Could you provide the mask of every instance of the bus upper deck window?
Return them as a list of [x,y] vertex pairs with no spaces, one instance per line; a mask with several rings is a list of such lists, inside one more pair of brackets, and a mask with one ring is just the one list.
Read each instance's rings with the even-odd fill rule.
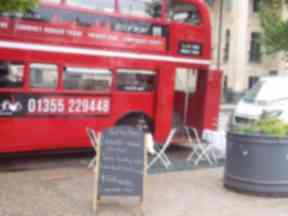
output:
[[161,16],[161,11],[162,7],[161,0],[120,0],[119,3],[120,12],[123,14],[128,15],[137,16],[148,17],[152,17],[157,18]]
[[117,71],[117,89],[123,91],[134,91],[138,92],[149,91],[153,91],[155,88],[155,73],[154,71],[146,70],[137,70],[125,69],[121,69]]
[[22,63],[15,63],[3,61],[0,61],[0,88],[19,88],[23,87],[24,75],[24,64]]
[[182,23],[186,23],[194,25],[199,25],[201,21],[201,19],[199,11],[195,6],[191,4],[181,3],[173,2],[173,0],[170,4],[170,10],[169,15],[171,20]]
[[66,0],[66,4],[72,6],[78,7],[81,8],[85,8],[99,11],[110,12],[114,12],[115,10],[115,0]]
[[58,75],[58,69],[56,65],[48,64],[31,64],[30,69],[30,87],[33,88],[42,88],[55,89],[57,85]]
[[60,4],[62,0],[41,0],[41,2],[46,3]]
[[64,87],[65,89],[74,90],[97,91],[106,91],[110,90],[112,83],[112,74],[110,70],[106,69],[100,69],[82,68],[70,67],[65,69],[64,76]]

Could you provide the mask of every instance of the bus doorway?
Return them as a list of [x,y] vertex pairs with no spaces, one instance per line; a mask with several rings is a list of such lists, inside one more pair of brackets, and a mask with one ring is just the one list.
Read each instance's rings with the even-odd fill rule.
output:
[[198,74],[197,70],[190,69],[186,68],[178,68],[176,69],[175,78],[175,94],[174,107],[173,122],[173,126],[176,127],[187,125],[189,125],[188,122],[188,111],[191,105],[191,99],[195,93],[197,85],[197,74]]
[[183,126],[187,126],[196,128],[200,132],[204,129],[213,129],[217,128],[218,117],[219,113],[219,103],[221,91],[221,81],[222,73],[218,71],[213,71],[197,69],[185,68],[177,68],[175,78],[174,106],[173,125],[174,127]]

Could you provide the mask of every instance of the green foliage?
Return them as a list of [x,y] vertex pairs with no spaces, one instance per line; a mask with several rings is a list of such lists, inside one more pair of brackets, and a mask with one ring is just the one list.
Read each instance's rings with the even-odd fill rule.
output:
[[246,133],[251,134],[260,134],[278,137],[283,137],[288,136],[288,124],[284,123],[280,120],[276,118],[268,118],[268,117],[257,121],[247,126],[236,128],[233,129],[234,132]]
[[284,5],[286,8],[288,1],[288,0],[283,1],[281,0],[263,0],[263,3],[261,9],[260,15],[260,19],[263,29],[264,33],[263,42],[265,45],[266,51],[268,54],[277,52],[282,51],[288,51],[288,21],[283,19],[282,12]]
[[36,7],[38,3],[38,0],[0,0],[0,12],[24,12],[30,9],[32,9]]

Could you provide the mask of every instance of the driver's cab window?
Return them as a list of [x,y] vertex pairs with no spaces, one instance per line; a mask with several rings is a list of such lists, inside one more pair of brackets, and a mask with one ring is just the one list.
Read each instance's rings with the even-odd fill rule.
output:
[[198,8],[192,4],[184,3],[181,2],[176,0],[170,0],[169,3],[169,18],[174,21],[181,23],[187,23],[193,25],[199,25],[201,22],[201,18],[200,13]]

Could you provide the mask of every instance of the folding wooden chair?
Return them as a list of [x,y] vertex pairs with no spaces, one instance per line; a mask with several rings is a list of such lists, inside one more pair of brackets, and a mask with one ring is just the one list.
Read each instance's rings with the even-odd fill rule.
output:
[[[97,143],[100,143],[97,141],[99,141],[95,132],[94,129],[87,127],[86,130],[91,144],[95,151],[96,155],[97,153]],[[88,166],[89,168],[93,167],[96,162],[96,158],[97,156],[95,155],[93,159],[90,162]]]
[[148,168],[152,167],[159,159],[167,170],[171,164],[171,162],[168,157],[166,153],[165,152],[171,143],[172,140],[176,132],[176,128],[173,128],[170,133],[165,142],[159,151],[157,151],[156,155],[151,161],[148,165]]
[[211,152],[212,150],[211,145],[208,144],[210,143],[206,143],[201,140],[196,129],[195,128],[185,127],[185,130],[190,143],[191,143],[192,152],[188,155],[187,160],[187,161],[191,161],[193,160],[194,165],[198,165],[201,160],[207,160],[210,165],[213,165],[215,161],[215,155]]

